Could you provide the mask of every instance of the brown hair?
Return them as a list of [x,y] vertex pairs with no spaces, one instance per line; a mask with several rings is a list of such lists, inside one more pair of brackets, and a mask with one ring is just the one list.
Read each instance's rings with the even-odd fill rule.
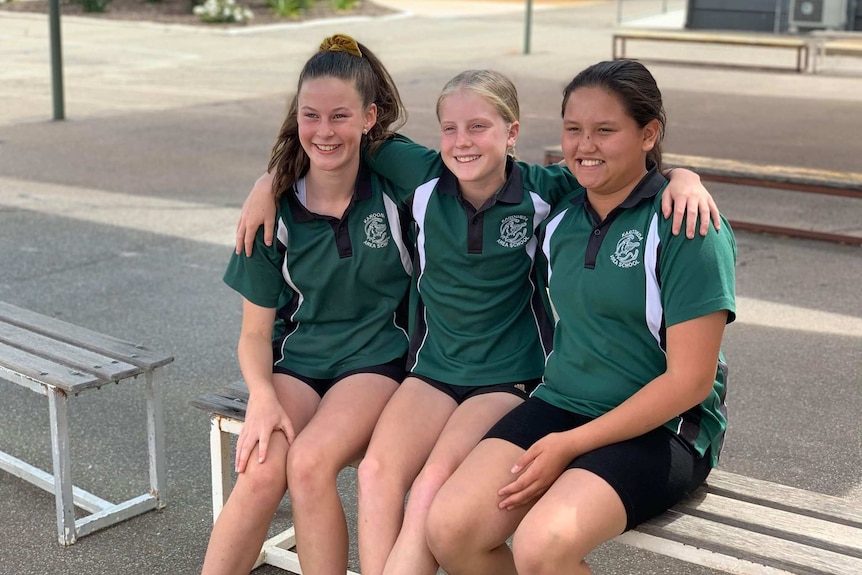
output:
[[658,170],[662,170],[662,160],[661,143],[665,133],[666,117],[661,94],[654,78],[646,67],[634,60],[602,61],[581,71],[565,88],[562,103],[562,114],[565,115],[565,109],[570,95],[579,88],[590,87],[602,88],[618,98],[629,116],[643,129],[651,120],[658,120],[659,130],[655,144],[647,155],[647,160],[655,163]]
[[325,39],[317,52],[307,61],[299,75],[297,90],[290,103],[287,116],[282,125],[271,154],[268,171],[273,174],[273,188],[276,198],[287,190],[308,170],[310,160],[299,142],[297,117],[298,95],[305,80],[330,77],[353,82],[364,106],[377,105],[377,122],[363,138],[363,143],[375,147],[383,140],[389,137],[406,122],[407,114],[394,81],[382,63],[368,48],[342,33]]

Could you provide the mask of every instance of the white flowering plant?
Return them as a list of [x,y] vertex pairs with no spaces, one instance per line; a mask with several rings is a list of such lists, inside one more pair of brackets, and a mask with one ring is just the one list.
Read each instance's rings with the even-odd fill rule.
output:
[[198,5],[193,8],[193,13],[199,16],[201,21],[211,23],[245,23],[253,18],[253,14],[251,10],[243,5],[237,4],[236,0],[207,0],[202,4]]

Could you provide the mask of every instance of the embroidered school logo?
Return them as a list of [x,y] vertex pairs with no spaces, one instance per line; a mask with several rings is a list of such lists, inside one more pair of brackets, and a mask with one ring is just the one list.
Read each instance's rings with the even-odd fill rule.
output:
[[514,248],[525,244],[528,240],[528,217],[524,215],[513,215],[502,220],[500,231],[500,237],[496,242],[505,247]]
[[615,253],[610,256],[611,261],[619,267],[624,268],[629,268],[638,265],[639,261],[640,248],[643,237],[639,231],[635,230],[630,230],[623,233],[620,239],[617,243]]
[[367,246],[373,248],[383,248],[387,246],[389,242],[389,236],[387,232],[386,220],[383,213],[372,213],[364,219],[364,227],[366,235],[366,239],[363,243]]

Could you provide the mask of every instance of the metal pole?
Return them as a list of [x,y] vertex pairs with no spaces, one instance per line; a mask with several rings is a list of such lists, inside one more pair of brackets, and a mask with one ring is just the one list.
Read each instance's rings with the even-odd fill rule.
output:
[[781,0],[776,0],[775,6],[774,19],[774,34],[780,34],[781,7]]
[[65,120],[64,107],[63,84],[61,39],[60,16],[60,9],[59,0],[49,0],[49,7],[50,38],[51,56],[52,79],[53,99],[53,116],[54,120]]
[[530,54],[531,33],[532,11],[532,0],[526,0],[526,7],[525,30],[524,50],[524,54]]

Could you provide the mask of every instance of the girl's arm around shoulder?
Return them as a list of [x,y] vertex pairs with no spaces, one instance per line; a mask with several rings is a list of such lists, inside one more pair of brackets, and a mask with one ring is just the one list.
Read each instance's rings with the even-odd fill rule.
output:
[[690,239],[694,237],[699,220],[699,232],[702,237],[706,235],[711,221],[716,230],[720,230],[721,224],[721,218],[717,207],[711,195],[702,184],[699,176],[693,171],[683,168],[672,168],[664,173],[670,182],[662,198],[662,212],[666,220],[673,215],[672,226],[672,234],[678,235],[685,221],[686,237]]
[[235,246],[236,254],[241,254],[244,250],[247,256],[252,256],[255,238],[258,228],[263,227],[263,239],[266,246],[272,245],[276,211],[273,187],[273,175],[267,172],[258,178],[243,204],[242,211],[237,225]]
[[394,183],[396,187],[411,194],[417,187],[430,180],[440,176],[444,168],[440,153],[416,143],[404,136],[397,134],[395,136],[380,143],[372,149],[365,149],[362,156],[364,164],[373,171]]

